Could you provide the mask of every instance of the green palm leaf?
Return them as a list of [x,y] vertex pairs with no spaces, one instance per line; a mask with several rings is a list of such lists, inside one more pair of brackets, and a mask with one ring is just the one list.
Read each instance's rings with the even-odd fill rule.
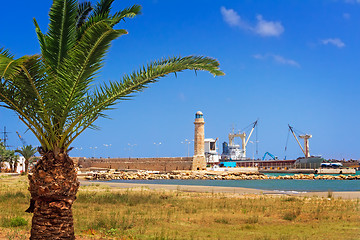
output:
[[76,27],[78,28],[82,26],[86,21],[86,20],[90,13],[93,9],[91,5],[91,2],[83,2],[78,4],[77,17],[77,22]]
[[48,52],[44,56],[53,71],[56,71],[62,62],[63,58],[67,55],[68,51],[74,46],[75,42],[76,23],[77,9],[77,5],[75,0],[57,0],[54,1],[49,13],[50,19],[49,29],[48,36],[46,39],[46,45]]

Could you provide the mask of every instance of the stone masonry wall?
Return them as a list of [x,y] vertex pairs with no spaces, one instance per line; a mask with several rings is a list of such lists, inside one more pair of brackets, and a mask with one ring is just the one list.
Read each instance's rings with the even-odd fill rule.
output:
[[193,158],[191,157],[174,157],[170,158],[99,158],[101,159],[95,158],[78,158],[78,166],[82,168],[88,168],[92,167],[107,168],[122,170],[130,169],[143,170],[162,171],[185,170],[191,170]]

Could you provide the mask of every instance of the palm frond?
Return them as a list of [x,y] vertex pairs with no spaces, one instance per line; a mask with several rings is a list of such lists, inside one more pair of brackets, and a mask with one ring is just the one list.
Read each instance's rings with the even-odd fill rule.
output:
[[69,54],[69,57],[64,64],[62,71],[59,71],[62,81],[63,93],[63,112],[61,115],[60,128],[66,123],[66,120],[69,116],[69,111],[77,106],[82,101],[84,96],[88,92],[90,84],[93,80],[93,77],[102,66],[103,57],[104,57],[112,41],[122,35],[128,33],[124,30],[115,30],[104,23],[98,23],[89,28],[77,45]]
[[142,13],[141,12],[142,7],[139,5],[133,5],[133,6],[126,8],[121,11],[115,13],[112,17],[112,26],[116,25],[117,24],[122,20],[123,20],[126,18],[132,18]]
[[45,137],[45,132],[51,132],[51,127],[52,123],[49,120],[49,115],[46,110],[46,103],[42,100],[51,101],[43,96],[47,94],[46,86],[46,82],[44,68],[40,56],[36,55],[32,56],[25,56],[19,59],[14,60],[8,59],[9,62],[5,68],[2,67],[2,63],[6,62],[4,58],[0,60],[0,70],[3,76],[0,80],[0,100],[6,104],[6,107],[17,112],[21,120],[26,123],[30,130],[37,133],[39,140]]
[[225,75],[219,68],[219,63],[214,59],[206,57],[194,56],[182,57],[184,58],[178,57],[170,58],[157,61],[151,63],[130,75],[125,75],[121,81],[117,82],[111,82],[108,84],[104,84],[97,88],[94,94],[87,98],[83,99],[82,113],[72,124],[67,130],[68,133],[63,142],[66,147],[70,143],[78,136],[75,132],[82,132],[86,128],[92,126],[92,123],[99,117],[105,116],[103,112],[110,109],[119,100],[125,100],[132,94],[143,90],[148,84],[156,82],[162,77],[175,72],[180,72],[187,69],[194,70],[203,70],[211,72],[215,76]]
[[124,9],[124,10],[116,12],[112,17],[110,14],[111,5],[113,2],[113,0],[109,1],[110,0],[103,0],[98,3],[98,4],[88,18],[86,22],[79,27],[77,33],[77,39],[79,40],[87,29],[91,27],[93,25],[97,23],[103,22],[109,24],[113,27],[114,26],[126,18],[132,18],[141,13],[141,8],[143,8],[139,5],[134,5],[130,7]]
[[14,55],[10,53],[10,51],[9,50],[4,48],[0,48],[0,55],[8,58],[14,58]]
[[76,25],[77,7],[76,0],[58,0],[54,1],[49,13],[50,19],[49,27],[47,36],[46,40],[47,44],[47,53],[44,57],[55,72],[61,64],[63,59],[67,56],[67,52],[75,45],[76,41],[75,35],[76,29]]
[[35,29],[38,39],[39,42],[42,55],[44,58],[48,58],[51,59],[51,56],[49,56],[50,54],[47,49],[47,42],[46,40],[47,36],[43,34],[35,18],[34,17],[33,22],[35,26]]
[[93,8],[90,1],[86,1],[78,4],[77,17],[77,28],[80,28],[86,21],[86,20],[90,13],[93,9]]
[[19,149],[15,150],[16,153],[20,153],[24,158],[28,160],[29,159],[33,156],[34,156],[37,151],[35,147],[32,147],[32,145],[25,145],[23,146]]
[[121,82],[112,82],[108,85],[105,84],[96,90],[94,101],[99,108],[103,110],[112,105],[118,100],[121,100],[127,97],[131,94],[141,91],[150,83],[156,82],[160,78],[165,76],[170,73],[180,72],[184,70],[202,70],[210,72],[215,76],[220,76],[225,74],[219,69],[219,63],[214,59],[206,57],[196,56],[189,56],[185,57],[175,57],[161,60],[150,63],[145,67],[137,71],[135,71],[130,75],[125,75]]
[[112,3],[113,5],[114,0],[100,0],[100,2],[98,2],[94,8],[94,11],[92,12],[92,16],[103,16],[107,18],[109,16],[111,8]]

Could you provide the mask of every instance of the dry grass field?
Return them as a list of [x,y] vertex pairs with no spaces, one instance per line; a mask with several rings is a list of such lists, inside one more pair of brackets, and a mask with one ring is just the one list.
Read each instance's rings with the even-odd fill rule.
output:
[[[112,188],[96,185],[81,187],[76,201],[73,208],[77,239],[239,239],[262,240],[323,239],[330,240],[347,239],[356,240],[360,239],[360,200],[351,200],[327,198],[249,195],[238,195],[226,193],[193,193],[177,191],[151,190],[145,188],[129,189]],[[30,197],[27,191],[27,181],[25,176],[19,177],[0,177],[0,239],[28,239],[31,222],[31,215],[24,212],[28,205]]]

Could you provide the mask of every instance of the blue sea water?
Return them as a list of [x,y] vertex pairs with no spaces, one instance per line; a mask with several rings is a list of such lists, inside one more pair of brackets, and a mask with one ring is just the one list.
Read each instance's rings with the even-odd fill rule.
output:
[[[300,174],[298,173],[265,173],[265,175],[270,176],[283,176],[287,175],[291,176],[296,174]],[[346,174],[345,175],[353,175],[352,176],[356,175],[360,175],[360,171],[356,171],[356,173],[354,174]],[[342,174],[325,174],[328,175],[335,176],[344,175]],[[313,174],[316,176],[321,176],[324,174]],[[305,174],[303,175],[307,175],[309,174]]]
[[207,187],[209,186],[236,187],[251,188],[265,190],[291,191],[304,192],[327,191],[360,191],[360,181],[356,180],[278,180],[271,179],[267,180],[112,180],[112,182],[130,183],[149,184],[156,184],[179,185],[195,185]]
[[[291,180],[271,179],[266,180],[112,180],[111,182],[129,183],[148,184],[156,184],[179,185],[194,185],[208,187],[214,186],[225,187],[236,187],[251,188],[265,190],[292,191],[310,192],[323,191],[360,191],[360,180]],[[265,173],[269,176],[290,175],[294,175],[295,174],[283,173]],[[360,171],[357,171],[356,174],[351,175],[360,175]],[[333,175],[339,175],[338,173]]]

